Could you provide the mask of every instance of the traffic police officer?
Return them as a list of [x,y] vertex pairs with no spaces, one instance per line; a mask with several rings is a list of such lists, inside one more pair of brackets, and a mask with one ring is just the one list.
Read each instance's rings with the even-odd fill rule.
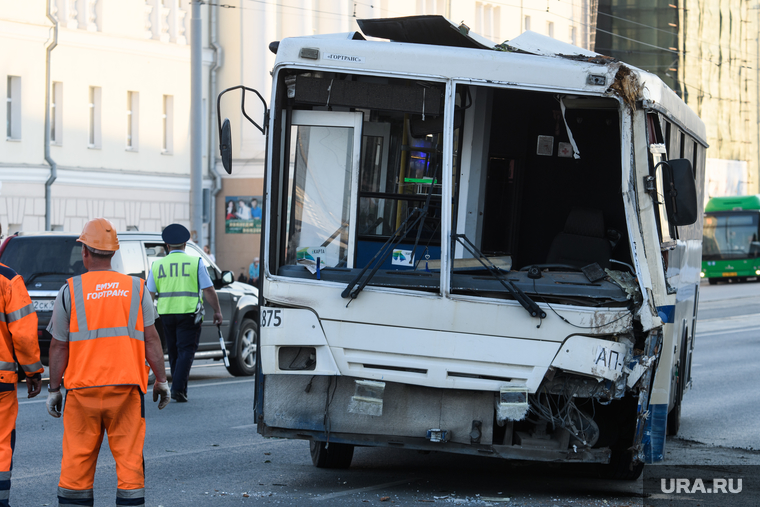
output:
[[214,325],[222,325],[222,315],[217,295],[207,271],[200,257],[185,254],[186,243],[190,238],[190,232],[180,224],[171,224],[164,229],[162,236],[169,252],[165,257],[154,262],[147,280],[147,287],[153,297],[158,299],[157,307],[164,329],[172,377],[171,398],[178,402],[187,402],[187,384],[195,353],[199,344],[203,314],[203,296],[214,310],[213,321]]
[[9,267],[0,263],[0,492],[0,506],[8,507],[11,481],[11,470],[15,439],[15,427],[18,410],[18,402],[16,390],[18,382],[16,360],[20,363],[27,380],[28,397],[33,398],[40,392],[42,367],[37,335],[38,319],[22,277]]
[[82,244],[82,259],[87,272],[69,279],[58,293],[48,329],[53,338],[50,348],[50,382],[47,404],[48,412],[55,417],[61,417],[62,397],[60,387],[65,370],[66,403],[65,407],[62,463],[58,494],[59,506],[92,506],[94,475],[98,455],[105,430],[115,462],[118,479],[116,505],[144,506],[144,470],[143,449],[145,434],[144,401],[148,376],[147,361],[157,377],[153,389],[153,401],[161,400],[157,408],[162,409],[169,403],[169,389],[165,374],[163,355],[160,339],[154,325],[155,311],[142,279],[118,273],[111,270],[111,259],[120,245],[112,223],[103,218],[96,218],[86,224],[78,240]]

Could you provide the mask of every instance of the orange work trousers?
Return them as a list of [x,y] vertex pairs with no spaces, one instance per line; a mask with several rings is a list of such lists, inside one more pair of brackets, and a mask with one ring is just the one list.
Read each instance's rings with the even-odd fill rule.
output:
[[[11,480],[11,473],[13,452],[15,444],[15,427],[18,411],[18,402],[15,384],[0,384],[0,388],[4,388],[0,395],[0,506],[3,507],[9,505],[9,499]],[[8,386],[13,387],[7,390]]]
[[107,386],[72,390],[67,392],[63,416],[64,429],[63,442],[63,453],[58,493],[59,505],[87,505],[92,499],[95,469],[104,434],[108,434],[108,442],[115,461],[118,483],[116,505],[144,505],[144,470],[143,449],[145,434],[144,397],[137,386]]

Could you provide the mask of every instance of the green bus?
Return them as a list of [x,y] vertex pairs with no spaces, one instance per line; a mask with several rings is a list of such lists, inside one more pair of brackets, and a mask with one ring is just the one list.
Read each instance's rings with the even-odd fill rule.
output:
[[760,274],[760,240],[758,242],[760,217],[760,195],[748,195],[746,196],[714,197],[709,200],[705,208],[701,277],[707,279],[711,285],[721,280],[738,280],[757,279]]

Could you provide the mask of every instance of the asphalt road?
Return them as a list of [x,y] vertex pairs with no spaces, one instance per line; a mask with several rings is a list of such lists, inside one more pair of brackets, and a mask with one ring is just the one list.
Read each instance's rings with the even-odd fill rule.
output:
[[756,376],[760,364],[758,358],[760,351],[760,282],[735,284],[701,285],[697,332],[692,367],[693,388],[685,394],[682,412],[681,438],[713,445],[760,450],[760,434],[758,420],[760,413],[760,393]]
[[[592,468],[502,462],[495,459],[433,453],[424,454],[396,449],[357,448],[350,470],[325,470],[312,467],[307,442],[261,438],[254,429],[252,410],[254,382],[249,378],[232,378],[218,362],[200,360],[192,370],[188,404],[172,403],[161,412],[148,398],[146,405],[147,433],[145,447],[147,505],[168,507],[191,506],[266,505],[298,506],[409,505],[436,504],[467,505],[554,506],[596,505],[604,507],[649,504],[642,496],[642,481],[620,482],[599,479]],[[685,397],[680,438],[668,438],[666,464],[720,464],[726,466],[760,463],[760,443],[756,420],[758,398],[757,381],[753,381],[760,333],[760,310],[757,296],[760,284],[738,284],[711,286],[703,283],[693,371],[694,387]],[[27,401],[22,384],[10,505],[26,507],[56,505],[56,488],[60,471],[62,422],[47,415],[43,396]],[[98,463],[95,485],[96,505],[113,505],[116,486],[115,463],[105,442]]]

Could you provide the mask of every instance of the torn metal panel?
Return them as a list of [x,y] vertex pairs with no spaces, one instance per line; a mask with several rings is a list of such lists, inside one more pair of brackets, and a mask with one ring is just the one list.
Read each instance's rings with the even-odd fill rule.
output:
[[440,15],[422,15],[395,18],[369,19],[358,19],[357,23],[364,34],[368,36],[386,39],[398,42],[481,49],[492,49],[495,43],[473,32],[464,24],[457,25]]
[[612,281],[621,287],[626,293],[628,295],[628,299],[632,301],[635,305],[640,305],[643,299],[640,288],[634,276],[630,272],[607,269],[605,271]]
[[594,59],[601,59],[605,61],[615,61],[598,53],[581,48],[532,31],[527,31],[503,44],[514,51],[518,51],[541,56],[572,57],[583,57],[585,62],[589,58]]
[[608,91],[617,94],[631,110],[635,110],[637,101],[640,97],[642,89],[638,79],[637,74],[628,67],[621,63],[619,66],[613,82]]

